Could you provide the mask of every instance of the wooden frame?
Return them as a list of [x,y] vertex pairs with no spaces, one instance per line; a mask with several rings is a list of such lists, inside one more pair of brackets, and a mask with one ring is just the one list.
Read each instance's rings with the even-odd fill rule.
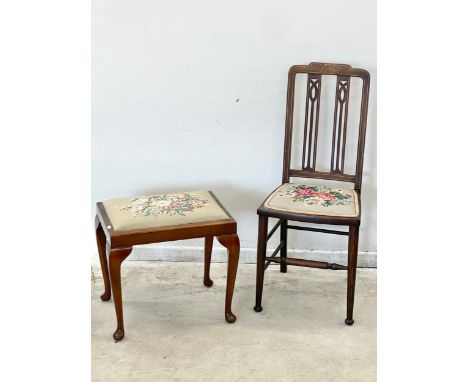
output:
[[[289,69],[288,79],[282,184],[289,183],[291,177],[328,180],[353,183],[358,197],[358,205],[360,206],[360,194],[361,190],[368,106],[370,74],[365,70],[353,68],[346,64],[312,63],[308,65],[295,65]],[[256,302],[254,310],[258,312],[262,311],[262,300],[264,273],[271,263],[279,263],[281,272],[286,273],[289,265],[338,270],[347,270],[348,275],[346,324],[350,325],[354,324],[353,315],[354,297],[361,207],[358,215],[354,217],[326,216],[294,213],[271,209],[264,204],[268,197],[257,210],[259,218],[257,259]],[[287,256],[287,233],[289,229],[309,231],[348,236],[348,266],[324,262],[291,258]],[[323,75],[332,75],[337,77],[335,100],[332,146],[332,153],[330,163],[330,171],[316,171],[317,140],[319,124],[321,81]],[[350,81],[352,77],[362,79],[362,88],[355,174],[344,174],[345,152]],[[293,127],[294,98],[296,75],[300,73],[307,74],[307,90],[302,159],[302,169],[291,169],[291,147]],[[348,231],[291,225],[288,221],[297,221],[307,223],[348,226]],[[280,243],[270,257],[266,256],[266,243],[280,226]],[[268,221],[270,217],[280,219],[268,234]]]
[[97,203],[97,213],[95,221],[96,237],[105,290],[101,297],[101,301],[108,301],[113,294],[117,320],[117,328],[113,336],[116,342],[122,340],[125,336],[123,317],[121,281],[121,264],[131,253],[133,245],[136,245],[205,237],[204,263],[204,286],[212,287],[213,282],[210,278],[210,269],[213,238],[216,236],[221,245],[227,248],[228,254],[228,263],[225,308],[225,318],[228,323],[236,322],[236,316],[232,313],[231,306],[237,271],[240,248],[239,239],[237,235],[237,223],[214,194],[210,191],[211,195],[227,215],[227,219],[170,226],[134,230],[118,231],[114,230],[102,202]]

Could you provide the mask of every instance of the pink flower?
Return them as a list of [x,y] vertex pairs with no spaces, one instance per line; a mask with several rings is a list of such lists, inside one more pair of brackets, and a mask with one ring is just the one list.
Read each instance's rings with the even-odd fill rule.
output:
[[325,200],[335,200],[336,198],[336,196],[332,194],[326,193],[320,193],[318,192],[313,195],[319,198]]
[[308,189],[301,189],[296,191],[297,193],[298,194],[304,196],[314,196],[314,194],[317,194],[313,191]]
[[297,194],[302,196],[313,197],[324,200],[335,200],[336,196],[332,194],[324,192],[316,192],[309,189],[301,189],[296,191]]
[[171,209],[181,209],[184,207],[180,204],[173,204],[168,207]]

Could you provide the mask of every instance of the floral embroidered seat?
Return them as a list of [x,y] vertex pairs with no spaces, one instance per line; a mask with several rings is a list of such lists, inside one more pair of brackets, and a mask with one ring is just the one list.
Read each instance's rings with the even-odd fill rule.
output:
[[327,186],[286,183],[276,189],[266,200],[262,207],[266,209],[298,214],[322,216],[344,217],[353,218],[359,216],[359,198],[357,193],[353,189],[335,188]]
[[111,228],[115,231],[121,231],[168,226],[183,224],[204,222],[218,220],[230,219],[230,218],[209,191],[192,191],[188,192],[142,196],[131,198],[123,198],[107,200],[103,202],[104,207],[111,223]]

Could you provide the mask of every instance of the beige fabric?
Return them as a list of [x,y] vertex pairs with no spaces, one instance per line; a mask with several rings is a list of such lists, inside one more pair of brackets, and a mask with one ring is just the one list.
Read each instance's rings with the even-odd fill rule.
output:
[[229,219],[229,217],[211,195],[208,191],[192,191],[170,194],[150,195],[133,198],[123,198],[107,200],[103,202],[105,208],[114,230],[119,231],[148,228],[154,228],[159,227],[218,220]]
[[354,190],[309,184],[305,184],[285,183],[273,192],[265,202],[265,206],[270,209],[303,214],[346,217],[354,217],[359,215],[358,195]]

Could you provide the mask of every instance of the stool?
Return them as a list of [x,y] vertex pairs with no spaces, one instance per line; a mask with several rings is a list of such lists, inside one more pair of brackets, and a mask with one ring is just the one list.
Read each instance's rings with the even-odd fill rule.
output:
[[115,342],[122,340],[125,334],[123,319],[121,280],[121,264],[130,254],[134,245],[137,245],[205,237],[204,262],[204,286],[212,287],[213,282],[210,278],[210,268],[213,239],[216,236],[220,244],[227,248],[228,256],[227,283],[225,305],[225,318],[228,323],[235,323],[236,317],[231,310],[233,293],[237,271],[240,247],[236,222],[211,191],[194,191],[177,193],[141,196],[142,197],[113,199],[97,203],[97,214],[95,222],[97,244],[105,288],[100,300],[106,301],[110,300],[112,292],[117,320],[117,329],[113,335]]

